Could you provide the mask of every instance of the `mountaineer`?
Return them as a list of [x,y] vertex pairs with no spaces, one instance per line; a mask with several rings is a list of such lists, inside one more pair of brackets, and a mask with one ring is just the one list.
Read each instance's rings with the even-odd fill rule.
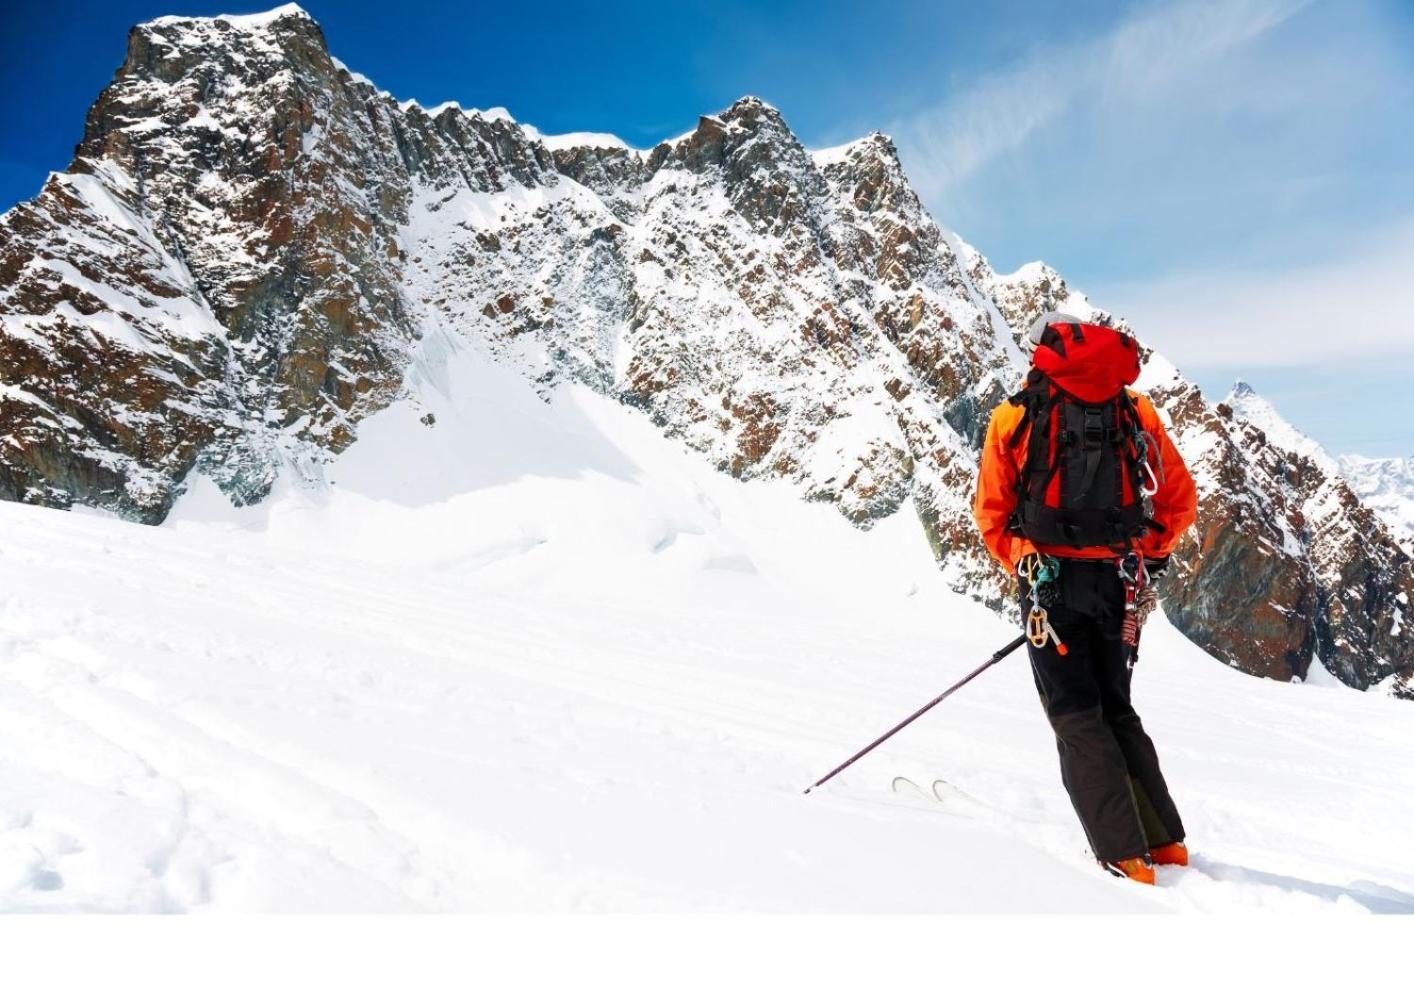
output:
[[1140,354],[1137,342],[1120,330],[1049,312],[1034,321],[1026,340],[1032,363],[1022,389],[994,411],[984,443],[974,513],[989,552],[1018,577],[1035,683],[1057,740],[1062,779],[1098,862],[1111,873],[1152,885],[1155,865],[1187,865],[1184,826],[1163,776],[1154,747],[1131,703],[1130,686],[1140,625],[1156,600],[1153,585],[1168,565],[1170,553],[1196,516],[1196,488],[1148,398],[1127,388],[1139,377]]

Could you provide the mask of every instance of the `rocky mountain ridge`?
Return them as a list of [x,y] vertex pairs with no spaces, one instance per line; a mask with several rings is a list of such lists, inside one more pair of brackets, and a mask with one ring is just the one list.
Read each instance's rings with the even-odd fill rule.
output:
[[[969,515],[977,446],[989,412],[1021,375],[1015,333],[1048,307],[1111,320],[1039,263],[1005,276],[928,214],[909,185],[891,141],[880,133],[824,152],[804,149],[775,108],[748,96],[678,138],[642,152],[599,134],[548,137],[502,113],[400,103],[331,57],[317,24],[296,6],[250,17],[158,20],[133,28],[125,62],[90,112],[73,165],[0,221],[0,496],[61,507],[80,502],[159,522],[193,470],[210,476],[238,503],[261,498],[281,470],[318,482],[321,464],[356,440],[359,422],[398,396],[412,356],[447,333],[520,370],[545,394],[563,381],[583,382],[645,412],[661,429],[740,479],[783,478],[863,527],[902,509],[916,512],[954,588],[1002,606],[1006,579],[983,554]],[[1168,417],[1206,495],[1196,537],[1186,542],[1165,604],[1176,624],[1213,654],[1254,674],[1301,677],[1316,655],[1345,683],[1410,691],[1414,642],[1402,617],[1414,579],[1409,556],[1331,466],[1284,447],[1222,403],[1211,405],[1161,357],[1150,355],[1142,382]]]

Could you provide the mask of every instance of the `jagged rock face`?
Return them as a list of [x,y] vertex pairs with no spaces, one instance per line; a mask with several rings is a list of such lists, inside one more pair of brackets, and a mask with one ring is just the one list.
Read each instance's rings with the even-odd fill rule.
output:
[[799,144],[774,108],[746,98],[679,139],[637,156],[612,147],[556,150],[557,181],[491,198],[427,185],[417,196],[407,236],[411,295],[424,301],[421,322],[473,330],[499,358],[526,368],[547,388],[566,378],[586,382],[647,411],[660,426],[739,478],[786,477],[802,485],[806,497],[835,502],[856,524],[867,525],[912,501],[963,581],[989,580],[969,519],[968,491],[982,415],[1014,375],[980,295],[966,280],[949,245],[908,186],[891,143],[878,134],[843,149],[812,155]]
[[182,474],[217,433],[229,350],[222,329],[185,270],[137,214],[132,183],[125,173],[105,167],[88,174],[53,175],[36,201],[13,208],[0,223],[0,301],[4,332],[0,336],[0,419],[6,439],[0,457],[0,496],[66,507],[75,499],[147,518],[160,518],[171,504],[171,474]]
[[[499,113],[400,104],[330,58],[317,25],[296,8],[248,18],[164,19],[134,29],[125,63],[93,108],[74,164],[35,199],[0,218],[0,495],[62,506],[77,500],[160,521],[190,469],[207,472],[237,501],[262,497],[279,468],[309,471],[356,439],[358,422],[400,393],[405,368],[424,333],[452,333],[522,371],[543,391],[580,381],[644,410],[661,428],[741,479],[784,478],[862,526],[904,508],[916,511],[956,588],[1003,607],[1007,578],[985,558],[969,514],[977,450],[989,413],[1021,377],[1016,335],[1044,308],[1109,320],[1044,265],[999,277],[976,251],[932,221],[909,186],[890,140],[878,134],[827,152],[803,149],[775,109],[750,97],[649,151],[547,138]],[[1190,581],[1170,583],[1170,614],[1196,640],[1247,671],[1282,677],[1303,673],[1315,651],[1346,681],[1362,686],[1414,665],[1408,630],[1388,632],[1410,573],[1345,535],[1372,522],[1348,490],[1311,477],[1291,481],[1291,461],[1175,375],[1152,374],[1155,396],[1207,485],[1199,531],[1180,554]]]
[[[252,31],[221,20],[161,20],[132,30],[126,60],[90,112],[71,173],[51,181],[39,198],[0,224],[0,252],[9,267],[28,267],[22,287],[76,258],[104,258],[83,271],[77,315],[64,307],[59,291],[16,293],[9,278],[1,305],[7,331],[19,316],[31,326],[28,360],[45,362],[46,373],[25,375],[20,384],[28,399],[5,413],[33,435],[56,437],[60,427],[46,407],[99,422],[71,441],[26,443],[20,471],[8,457],[1,477],[22,497],[61,504],[70,497],[99,502],[146,521],[162,517],[178,481],[200,457],[236,500],[259,498],[273,478],[272,448],[310,438],[335,450],[352,440],[347,417],[389,395],[397,381],[387,373],[408,333],[395,283],[399,190],[376,184],[386,141],[348,98],[315,24],[304,16],[289,16]],[[143,267],[170,284],[147,286],[146,293],[172,300],[157,308],[134,291],[133,271]],[[126,432],[113,429],[139,394],[156,410]],[[72,484],[59,479],[90,476],[95,470],[141,478],[142,484]],[[116,356],[99,367],[85,357],[81,340],[103,336]],[[98,408],[85,396],[92,387],[103,395]],[[39,230],[25,215],[46,218]]]
[[1414,663],[1414,641],[1404,618],[1414,586],[1414,564],[1398,537],[1355,492],[1337,464],[1318,444],[1296,431],[1246,385],[1240,385],[1215,411],[1232,434],[1232,447],[1244,454],[1257,477],[1251,488],[1265,492],[1272,503],[1265,515],[1279,525],[1285,559],[1280,569],[1293,571],[1293,558],[1304,564],[1296,572],[1305,578],[1304,593],[1316,599],[1313,608],[1292,611],[1294,616],[1310,616],[1309,633],[1323,662],[1342,682],[1361,687],[1393,677],[1392,689],[1409,695],[1411,682],[1408,672]]
[[0,458],[0,493],[62,507],[76,497],[148,522],[163,517],[182,478],[197,463],[240,503],[263,497],[281,464],[314,460],[353,441],[355,422],[396,395],[415,331],[400,284],[405,261],[400,245],[416,176],[494,190],[554,174],[548,152],[527,145],[515,124],[448,112],[434,121],[419,108],[404,109],[333,62],[318,26],[300,11],[270,17],[156,20],[132,30],[126,60],[92,109],[70,173],[53,178],[39,197],[0,220],[0,318],[4,319],[5,424],[21,441]]

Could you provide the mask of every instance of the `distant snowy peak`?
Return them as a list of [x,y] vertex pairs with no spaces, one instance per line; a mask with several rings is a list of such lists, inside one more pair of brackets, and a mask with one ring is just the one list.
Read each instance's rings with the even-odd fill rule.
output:
[[1369,458],[1356,455],[1342,455],[1338,462],[1343,475],[1364,503],[1382,517],[1399,539],[1407,551],[1414,555],[1414,456],[1399,458]]
[[1372,458],[1351,454],[1339,456],[1340,468],[1360,491],[1401,493],[1414,498],[1414,456],[1398,458]]
[[1238,379],[1224,401],[1239,418],[1264,432],[1268,441],[1279,448],[1308,458],[1329,472],[1339,474],[1341,470],[1334,459],[1319,443],[1299,430],[1278,413],[1274,406],[1245,381]]

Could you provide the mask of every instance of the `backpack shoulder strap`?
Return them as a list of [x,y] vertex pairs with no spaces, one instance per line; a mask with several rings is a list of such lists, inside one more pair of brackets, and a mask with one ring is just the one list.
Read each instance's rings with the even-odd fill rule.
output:
[[1024,413],[1006,442],[1008,449],[1015,448],[1020,442],[1028,427],[1039,421],[1044,422],[1046,413],[1053,398],[1044,374],[1034,368],[1028,375],[1025,385],[1007,400],[1013,405],[1023,407]]

